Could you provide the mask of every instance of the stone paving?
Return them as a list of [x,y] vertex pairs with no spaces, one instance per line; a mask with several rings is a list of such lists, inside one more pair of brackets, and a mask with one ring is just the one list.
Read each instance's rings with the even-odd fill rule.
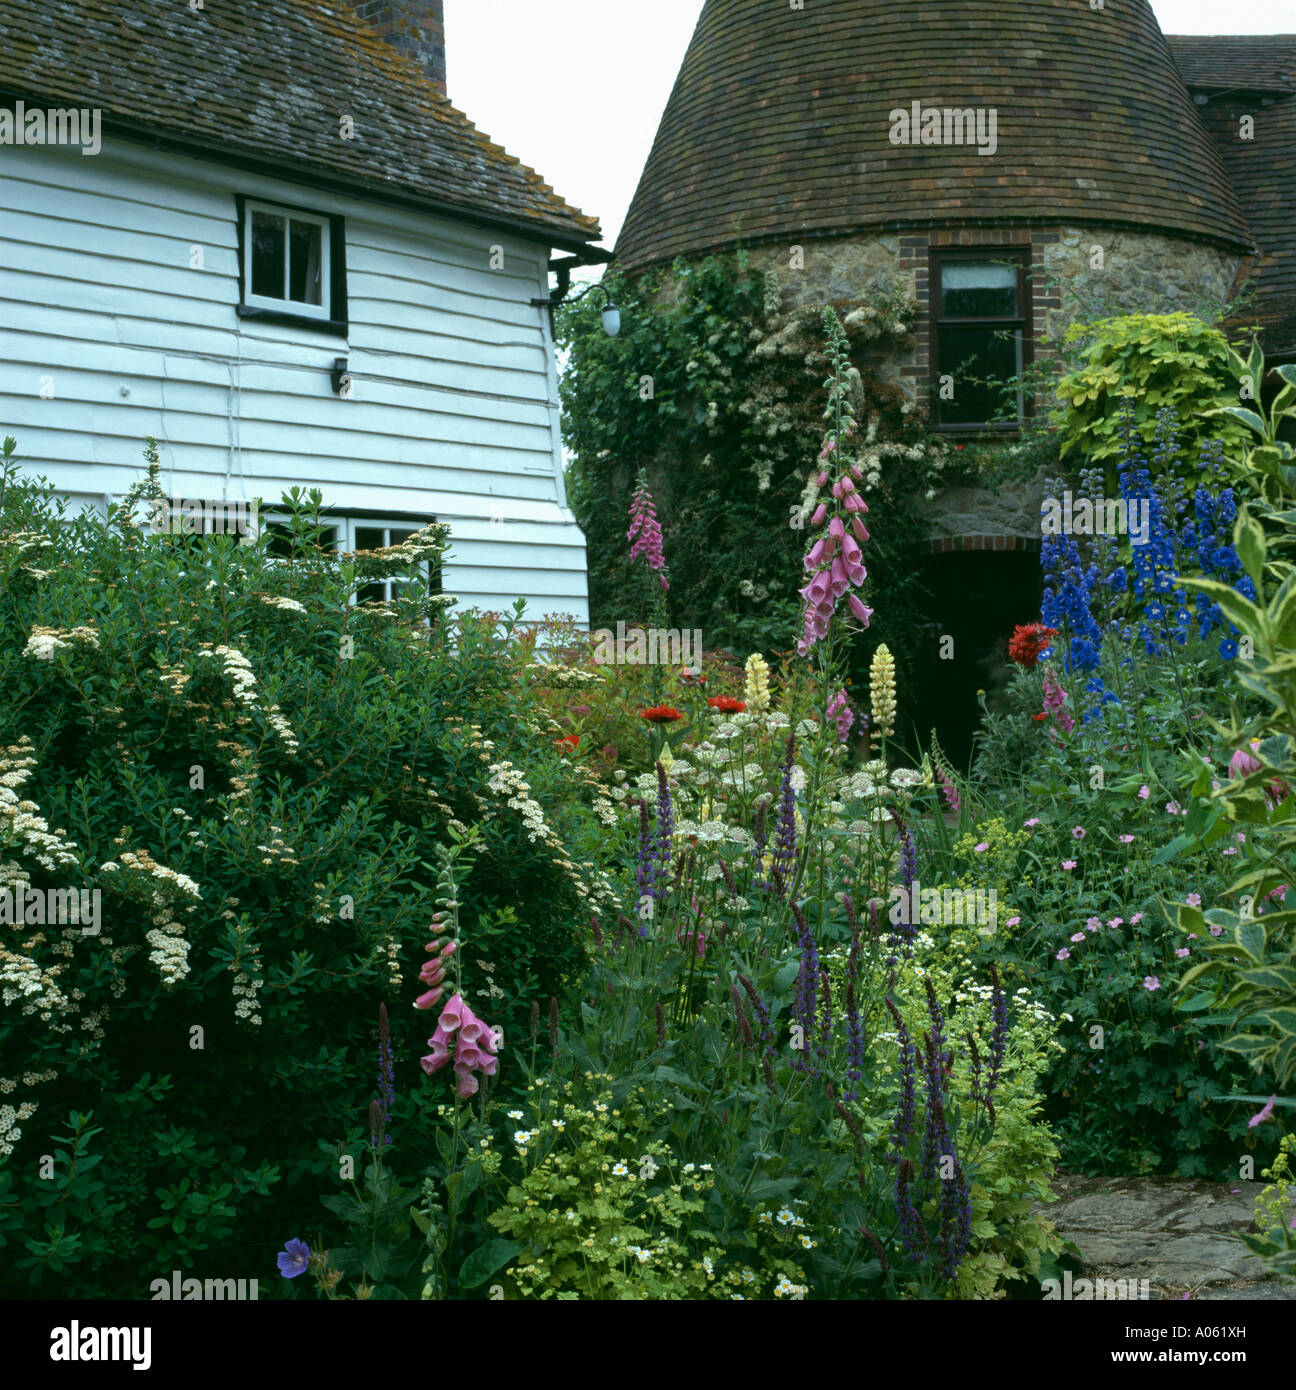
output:
[[1177,1299],[1187,1293],[1196,1301],[1249,1300],[1296,1300],[1296,1284],[1280,1284],[1258,1258],[1252,1255],[1233,1233],[1252,1228],[1253,1204],[1266,1185],[1260,1182],[1213,1183],[1200,1180],[1156,1178],[1097,1178],[1058,1174],[1053,1183],[1060,1200],[1044,1208],[1045,1214],[1080,1251],[1084,1278],[1148,1280],[1150,1300]]

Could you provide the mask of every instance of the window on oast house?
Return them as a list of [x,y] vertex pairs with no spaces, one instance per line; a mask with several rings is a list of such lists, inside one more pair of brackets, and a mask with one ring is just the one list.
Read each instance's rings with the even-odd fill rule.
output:
[[240,264],[240,316],[292,322],[329,332],[346,332],[345,255],[344,219],[333,215],[240,197],[238,201]]
[[931,372],[934,427],[947,430],[1018,429],[1030,406],[1019,386],[1010,385],[1030,362],[1029,250],[1004,251],[980,249],[974,252],[933,252],[929,280],[931,288]]

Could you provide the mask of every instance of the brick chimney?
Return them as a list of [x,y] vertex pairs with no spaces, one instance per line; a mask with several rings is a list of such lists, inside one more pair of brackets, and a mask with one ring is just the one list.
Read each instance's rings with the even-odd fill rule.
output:
[[446,95],[446,63],[444,17],[444,0],[359,0],[354,7],[357,14],[391,45],[419,62],[428,78]]

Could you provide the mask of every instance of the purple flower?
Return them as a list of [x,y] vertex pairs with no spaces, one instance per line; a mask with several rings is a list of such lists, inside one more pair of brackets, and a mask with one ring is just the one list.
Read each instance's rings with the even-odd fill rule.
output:
[[1145,990],[1151,992],[1160,989],[1160,982],[1158,977],[1150,975],[1145,977],[1143,983]]
[[1056,954],[1056,960],[1063,961],[1069,959],[1071,954],[1068,948],[1063,947]]
[[795,736],[789,736],[783,770],[781,785],[779,815],[771,864],[771,880],[778,874],[785,877],[795,862],[797,838],[795,819],[795,794],[792,784],[792,774],[795,750]]
[[1186,895],[1185,901],[1188,905],[1196,907],[1201,905],[1202,899],[1200,894],[1194,892]]
[[981,853],[987,851],[989,848],[989,843],[984,841],[974,847],[974,852]]
[[1079,840],[1084,838],[1086,834],[1085,828],[1078,825],[1072,828],[1072,834],[1073,838]]
[[1147,800],[1150,795],[1150,786],[1146,785],[1141,786],[1137,794],[1140,799]]
[[379,1071],[378,1076],[379,1098],[371,1103],[371,1147],[390,1146],[392,1141],[389,1129],[395,1098],[393,1058],[388,1018],[385,1004],[379,1003]]
[[814,1070],[813,1065],[807,1061],[816,1029],[816,1019],[821,969],[813,934],[800,907],[793,903],[791,910],[798,932],[798,938],[801,954],[801,966],[796,983],[796,996],[792,1014],[794,1022],[801,1030],[801,1045],[793,1062],[794,1068]]
[[[1253,1128],[1271,1118],[1276,1100],[1276,1095],[1271,1095],[1260,1111],[1251,1117],[1248,1121],[1248,1128]],[[1296,1228],[1296,1222],[1293,1227]]]
[[1084,932],[1077,932],[1069,938],[1072,943],[1080,942],[1084,940],[1085,936]]
[[840,743],[847,743],[854,721],[854,715],[849,706],[844,689],[833,696],[826,709],[826,719],[835,722]]
[[1061,864],[1062,870],[1069,872],[1073,870],[1077,865],[1078,861],[1072,860],[1064,860]]
[[1185,947],[1183,948],[1176,948],[1175,953],[1176,957],[1181,958],[1187,958],[1190,954],[1190,949]]
[[284,1250],[277,1255],[277,1263],[279,1271],[283,1277],[290,1279],[297,1277],[306,1271],[312,1253],[307,1244],[299,1239],[294,1238],[286,1242]]
[[1121,843],[1129,843],[1134,842],[1135,836],[1131,834],[1124,834],[1119,837]]
[[647,487],[645,477],[641,472],[632,499],[630,511],[631,525],[626,538],[632,542],[629,557],[632,561],[642,557],[650,570],[659,573],[662,591],[669,589],[666,573],[661,529],[656,516],[652,497]]

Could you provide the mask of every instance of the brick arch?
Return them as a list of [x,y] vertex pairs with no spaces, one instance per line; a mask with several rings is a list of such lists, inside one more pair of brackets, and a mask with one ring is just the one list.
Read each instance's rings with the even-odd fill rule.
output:
[[1005,535],[980,534],[963,536],[930,538],[920,546],[920,553],[934,554],[967,551],[1025,551],[1039,553],[1042,547],[1042,538]]

